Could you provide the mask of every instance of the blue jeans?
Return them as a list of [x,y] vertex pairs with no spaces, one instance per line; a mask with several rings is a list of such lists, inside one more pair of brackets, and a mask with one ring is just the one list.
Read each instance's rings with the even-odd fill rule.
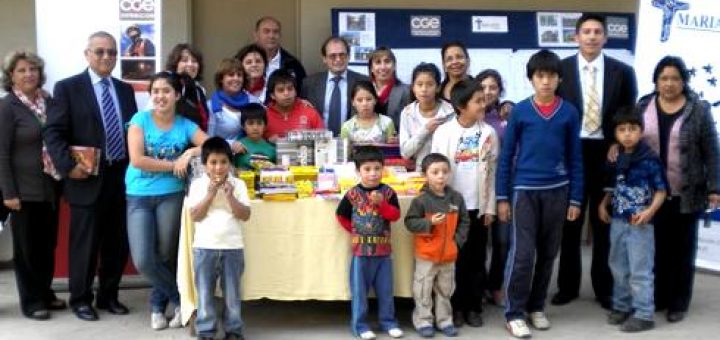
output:
[[127,228],[129,245],[134,265],[138,271],[146,277],[152,284],[150,302],[153,312],[164,312],[169,301],[179,307],[180,300],[176,280],[176,266],[179,235],[181,210],[183,199],[183,192],[153,196],[127,196]]
[[367,322],[368,306],[368,293],[373,287],[378,303],[378,316],[381,329],[385,331],[398,327],[398,323],[395,317],[394,305],[392,261],[390,255],[386,256],[353,256],[351,261],[350,276],[351,306],[351,330],[355,336],[367,331],[371,330]]
[[244,270],[244,251],[240,249],[210,249],[194,248],[193,252],[195,280],[197,290],[198,302],[197,317],[195,323],[198,336],[211,337],[216,333],[216,323],[217,319],[214,298],[217,278],[219,278],[222,289],[225,306],[225,312],[223,326],[226,334],[232,334],[241,335],[243,324],[241,317],[241,310],[240,289],[241,285],[240,278]]
[[609,264],[614,281],[613,294],[613,309],[623,312],[630,312],[634,310],[634,317],[645,320],[653,320],[654,310],[654,276],[653,271],[655,250],[654,229],[653,224],[637,225],[631,225],[627,220],[614,218],[611,225],[610,236],[610,243]]

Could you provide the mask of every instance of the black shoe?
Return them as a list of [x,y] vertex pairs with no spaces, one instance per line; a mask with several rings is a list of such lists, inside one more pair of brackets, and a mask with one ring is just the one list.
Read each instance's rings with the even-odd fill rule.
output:
[[47,320],[50,318],[50,314],[48,310],[46,309],[38,309],[26,315],[26,317],[30,318],[30,319],[42,321],[43,320]]
[[679,322],[683,320],[685,316],[685,312],[681,311],[668,311],[667,315],[666,316],[667,321],[673,323]]
[[455,311],[453,314],[453,323],[455,327],[462,327],[464,324],[465,319],[462,311]]
[[67,305],[65,301],[60,299],[56,298],[46,303],[46,306],[48,310],[62,310],[67,308]]
[[620,325],[624,323],[630,316],[630,312],[623,312],[615,310],[611,310],[611,311],[607,316],[607,323],[611,325]]
[[480,312],[470,311],[467,315],[465,320],[466,320],[467,325],[473,327],[480,327],[483,325],[483,321],[482,316]]
[[577,294],[570,295],[560,292],[559,292],[555,294],[551,300],[551,304],[554,305],[565,305],[578,298]]
[[82,320],[89,321],[97,321],[98,317],[97,313],[93,307],[88,304],[84,304],[71,308],[76,317]]
[[125,315],[129,313],[129,309],[121,303],[116,299],[105,301],[97,301],[96,306],[98,309],[105,310],[112,314],[119,315]]
[[612,298],[610,297],[603,296],[601,297],[596,297],[595,300],[600,304],[603,309],[608,310],[612,310]]
[[228,333],[227,335],[226,333],[224,340],[243,340],[245,339],[243,335],[242,334]]
[[654,321],[644,320],[633,317],[628,319],[621,325],[620,330],[624,332],[632,333],[645,331],[654,328]]

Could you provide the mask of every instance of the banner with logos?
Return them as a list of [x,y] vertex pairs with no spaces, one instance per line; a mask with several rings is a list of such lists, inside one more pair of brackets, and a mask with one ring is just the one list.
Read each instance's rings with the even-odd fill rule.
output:
[[[652,79],[655,66],[660,59],[667,55],[679,56],[684,60],[690,72],[690,87],[711,104],[716,127],[720,117],[720,90],[718,82],[720,75],[720,60],[717,48],[720,44],[720,0],[640,0],[637,51],[637,58],[644,61],[635,66],[640,94],[649,93],[655,88]],[[703,268],[720,271],[720,222],[713,221],[712,223],[701,223],[698,235],[698,248],[696,265]]]
[[162,69],[161,52],[161,0],[116,0],[108,1],[86,0],[35,0],[37,31],[37,52],[45,61],[46,65],[45,69],[47,80],[45,87],[50,92],[56,81],[78,73],[88,66],[83,53],[87,47],[87,38],[93,32],[102,30],[112,34],[118,43],[117,63],[112,75],[132,84],[136,92],[139,107],[144,107],[147,100],[147,81],[152,74]]
[[[486,68],[494,68],[503,76],[505,83],[505,99],[516,101],[523,99],[532,93],[532,88],[525,74],[525,66],[530,56],[541,48],[550,48],[562,58],[576,53],[577,45],[574,41],[575,23],[582,13],[557,11],[551,12],[516,11],[449,10],[351,8],[338,8],[331,11],[334,35],[344,37],[351,45],[350,69],[367,75],[367,62],[370,52],[380,46],[387,46],[393,49],[397,59],[397,75],[402,82],[409,83],[413,67],[422,62],[434,63],[442,70],[440,50],[443,44],[450,41],[461,41],[467,46],[470,59],[470,74],[474,75]],[[633,61],[635,22],[633,13],[596,13],[605,16],[608,24],[608,40],[605,53],[632,65]]]

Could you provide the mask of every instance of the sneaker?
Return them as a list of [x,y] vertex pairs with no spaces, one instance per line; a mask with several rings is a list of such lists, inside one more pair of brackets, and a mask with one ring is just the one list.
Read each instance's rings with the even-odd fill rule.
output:
[[628,319],[621,325],[620,330],[624,332],[632,333],[645,331],[654,328],[654,321],[648,320],[639,319],[634,317]]
[[516,319],[507,322],[506,325],[507,330],[509,331],[511,335],[517,338],[530,338],[532,334],[529,329],[525,320],[520,319]]
[[537,312],[533,312],[529,313],[529,320],[531,325],[535,328],[539,330],[546,330],[550,329],[551,325],[551,324],[546,315],[543,311],[535,311]]
[[427,326],[417,329],[417,332],[421,337],[426,338],[430,338],[434,337],[435,330],[434,329],[432,326]]
[[439,330],[446,336],[449,337],[455,337],[458,335],[458,331],[457,328],[452,325],[449,325]]
[[361,333],[360,332],[359,338],[365,340],[369,340],[376,339],[376,335],[374,332],[370,331],[366,331]]
[[483,321],[482,316],[480,312],[471,311],[467,313],[466,321],[467,325],[473,327],[480,327],[483,325]]
[[387,332],[390,337],[395,338],[399,338],[403,337],[404,333],[403,332],[400,328],[392,328],[387,331]]
[[612,310],[607,316],[607,323],[611,325],[620,325],[624,323],[629,317],[631,313],[614,310]]
[[182,323],[181,311],[179,306],[177,306],[176,308],[175,306],[174,314],[172,318],[169,322],[169,327],[172,328],[180,328],[184,325]]
[[164,329],[168,327],[168,323],[166,318],[164,314],[160,312],[154,312],[152,313],[151,314],[151,328],[155,330],[160,330]]

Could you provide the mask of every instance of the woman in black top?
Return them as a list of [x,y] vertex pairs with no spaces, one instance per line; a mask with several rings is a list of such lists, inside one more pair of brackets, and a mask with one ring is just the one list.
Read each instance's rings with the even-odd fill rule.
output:
[[66,303],[56,297],[51,288],[54,270],[54,254],[57,241],[59,183],[51,176],[59,177],[45,151],[42,132],[47,117],[45,112],[52,98],[40,88],[45,80],[43,60],[31,52],[15,51],[7,55],[2,69],[3,73],[2,86],[9,94],[0,101],[0,178],[0,186],[3,196],[3,205],[10,210],[12,222],[14,266],[22,313],[28,318],[42,320],[50,318],[49,309],[66,309]]

